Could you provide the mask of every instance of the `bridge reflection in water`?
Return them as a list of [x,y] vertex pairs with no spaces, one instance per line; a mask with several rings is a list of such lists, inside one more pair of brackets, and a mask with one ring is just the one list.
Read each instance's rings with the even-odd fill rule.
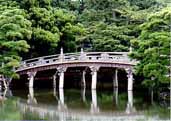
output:
[[[39,103],[34,96],[34,93],[33,88],[29,88],[29,94],[27,101],[19,101],[18,103],[19,109],[20,107],[21,112],[26,113],[31,112],[29,113],[37,114],[40,118],[41,119],[46,119],[48,116],[48,119],[58,120],[60,121],[75,120],[79,120],[81,121],[86,119],[87,120],[106,120],[119,120],[127,118],[125,119],[135,120],[140,119],[145,117],[141,114],[141,112],[136,111],[133,105],[133,93],[132,91],[128,91],[128,97],[127,106],[124,112],[111,112],[107,113],[100,109],[99,104],[98,106],[97,94],[96,90],[92,90],[91,93],[91,98],[89,110],[78,110],[70,108],[69,108],[65,102],[64,90],[63,89],[59,89],[57,99],[55,95],[55,98],[58,103],[58,105],[56,106],[51,106],[40,103],[39,105]],[[113,100],[117,108],[118,102],[118,89],[114,89],[113,94]],[[85,90],[81,90],[81,97],[83,102],[86,101]],[[53,94],[53,95],[57,94],[57,93]]]

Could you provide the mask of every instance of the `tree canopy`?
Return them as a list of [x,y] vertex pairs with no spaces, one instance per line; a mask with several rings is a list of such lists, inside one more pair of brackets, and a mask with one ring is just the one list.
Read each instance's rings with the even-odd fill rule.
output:
[[21,61],[20,54],[20,53],[25,52],[27,52],[30,46],[28,45],[26,40],[29,40],[31,37],[32,32],[31,29],[31,22],[26,19],[26,15],[24,11],[16,7],[10,6],[6,6],[7,4],[5,5],[5,7],[3,3],[1,6],[0,4],[0,51],[0,64],[1,62],[0,70],[0,74],[2,74],[6,76],[16,77],[16,75],[13,70],[15,67],[19,66],[19,62]]
[[141,32],[138,38],[131,41],[134,49],[133,54],[132,52],[131,57],[136,59],[140,61],[136,68],[137,74],[141,75],[145,77],[145,81],[142,82],[147,86],[153,86],[157,87],[161,83],[169,83],[169,78],[167,75],[169,74],[170,50],[170,42],[171,38],[170,33],[171,35],[170,28],[170,22],[171,10],[168,6],[168,8],[165,8],[158,12],[154,13],[149,16],[147,21],[139,26],[141,30]]

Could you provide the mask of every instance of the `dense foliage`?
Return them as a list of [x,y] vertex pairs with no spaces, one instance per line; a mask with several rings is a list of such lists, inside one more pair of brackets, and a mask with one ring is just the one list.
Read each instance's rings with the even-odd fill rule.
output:
[[0,9],[0,50],[0,64],[1,62],[0,70],[0,74],[2,74],[6,76],[9,76],[16,77],[16,75],[12,70],[19,65],[20,58],[19,53],[28,51],[29,46],[30,47],[27,43],[26,40],[29,40],[31,37],[31,32],[32,34],[31,27],[31,22],[26,19],[26,15],[24,11],[16,7],[14,7],[12,6],[16,3],[11,3],[11,6],[7,6],[10,4],[1,4],[4,2],[1,2]]
[[130,46],[133,46],[133,52],[130,56],[140,62],[136,67],[136,74],[144,77],[143,85],[157,86],[161,83],[169,83],[167,75],[168,73],[169,57],[170,23],[170,17],[169,0],[0,0],[0,61],[1,65],[0,70],[0,74],[7,76],[16,76],[12,70],[19,65],[22,56],[23,59],[46,55],[59,53],[60,48],[63,47],[65,52],[71,52],[80,51],[81,46],[88,51],[129,51]]
[[136,70],[138,74],[144,76],[146,80],[142,82],[147,86],[151,86],[158,87],[160,83],[169,83],[169,76],[168,78],[169,71],[170,53],[169,48],[170,50],[170,42],[171,38],[170,33],[171,35],[170,29],[171,9],[169,8],[165,8],[160,11],[150,15],[148,18],[148,20],[144,23],[140,25],[141,31],[141,33],[138,38],[131,41],[134,49],[134,52],[130,55],[134,58],[140,61],[140,63],[136,66]]

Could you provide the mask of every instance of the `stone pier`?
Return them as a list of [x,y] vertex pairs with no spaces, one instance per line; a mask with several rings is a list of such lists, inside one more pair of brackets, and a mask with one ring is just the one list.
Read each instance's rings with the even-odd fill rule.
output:
[[37,72],[33,71],[34,72],[29,72],[27,73],[29,82],[29,88],[33,88],[34,84],[34,78]]
[[91,71],[92,77],[92,82],[91,89],[96,89],[97,81],[97,72],[99,69],[99,67],[97,66],[91,66],[90,69],[92,72]]
[[59,73],[58,72],[59,78],[59,88],[62,89],[64,88],[64,73],[66,72],[67,68],[65,67],[58,67],[57,69]]
[[113,86],[114,88],[118,88],[118,69],[115,69],[115,72],[113,76]]
[[130,91],[134,90],[133,89],[133,74],[132,69],[128,68],[130,69],[126,69],[128,80],[128,86],[127,90]]

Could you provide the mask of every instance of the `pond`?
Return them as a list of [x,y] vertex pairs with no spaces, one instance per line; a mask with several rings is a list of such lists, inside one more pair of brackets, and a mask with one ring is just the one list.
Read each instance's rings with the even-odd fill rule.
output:
[[163,106],[160,102],[152,101],[145,92],[136,91],[132,92],[132,91],[125,92],[121,91],[116,88],[113,90],[99,90],[77,89],[57,89],[52,90],[48,89],[37,89],[29,88],[31,89],[19,90],[14,90],[5,92],[6,94],[6,100],[1,98],[0,105],[0,120],[45,120],[68,121],[129,121],[149,121],[166,120],[170,120],[170,108],[167,106]]

